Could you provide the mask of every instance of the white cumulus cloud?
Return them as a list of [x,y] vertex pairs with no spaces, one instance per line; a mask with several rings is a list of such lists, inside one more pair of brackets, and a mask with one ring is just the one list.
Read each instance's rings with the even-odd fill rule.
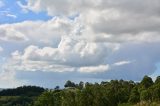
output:
[[[159,46],[157,46],[160,42],[160,16],[159,9],[160,11],[159,0],[133,0],[135,1],[127,0],[119,0],[117,1],[111,0],[40,0],[28,0],[26,6],[19,2],[18,3],[21,8],[26,11],[40,12],[44,11],[53,18],[46,21],[27,21],[10,24],[0,24],[0,41],[1,41],[13,46],[18,42],[25,47],[18,49],[12,53],[5,65],[9,69],[29,71],[35,71],[68,72],[75,72],[88,74],[89,73],[97,73],[92,77],[100,78],[98,77],[109,78],[128,78],[137,79],[146,74],[152,74],[155,70],[155,65],[160,61],[159,56]],[[134,74],[138,72],[139,75]]]

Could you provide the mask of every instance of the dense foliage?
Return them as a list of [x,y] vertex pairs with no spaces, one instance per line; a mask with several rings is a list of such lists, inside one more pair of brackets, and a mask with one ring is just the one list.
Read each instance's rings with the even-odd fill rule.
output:
[[134,106],[159,106],[160,102],[160,77],[157,77],[157,78],[154,83],[151,78],[145,75],[141,82],[136,83],[132,81],[117,80],[105,81],[101,82],[100,84],[96,83],[95,84],[89,83],[80,82],[79,84],[75,84],[75,83],[71,81],[67,81],[65,85],[64,84],[65,89],[60,89],[60,87],[56,85],[55,89],[51,90],[44,90],[43,88],[31,86],[27,86],[19,87],[15,89],[10,89],[4,90],[0,92],[0,106],[53,106]]
[[36,100],[37,97],[42,94],[43,91],[44,93],[45,89],[40,87],[34,86],[23,86],[21,87],[20,87],[12,89],[5,89],[1,91],[0,92],[0,106],[28,106],[32,104],[34,100]]
[[22,95],[27,96],[37,96],[41,94],[44,90],[45,89],[40,87],[34,86],[20,86],[22,87],[18,87],[13,89],[5,89],[1,91],[0,92],[0,96],[24,96]]
[[[159,103],[160,101],[160,77],[157,77],[155,84],[150,77],[146,76],[145,75],[141,82],[137,83],[136,83],[132,81],[116,80],[112,80],[109,82],[101,82],[101,84],[95,83],[96,84],[88,83],[88,82],[84,84],[83,82],[78,83],[80,84],[76,84],[73,82],[69,81],[68,80],[64,86],[66,88],[61,90],[56,88],[55,90],[49,90],[45,92],[40,96],[38,97],[37,101],[34,102],[34,106],[119,106],[130,106],[135,105],[142,106],[152,106],[152,102],[154,106],[159,106],[154,103]],[[126,104],[127,105],[122,105],[122,104]]]

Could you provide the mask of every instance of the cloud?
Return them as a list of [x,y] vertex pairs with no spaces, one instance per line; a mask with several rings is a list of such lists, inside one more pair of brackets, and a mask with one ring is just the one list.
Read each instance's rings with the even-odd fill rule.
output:
[[86,73],[91,73],[104,72],[108,70],[109,70],[109,65],[98,65],[100,66],[95,66],[85,67],[81,67],[79,70],[79,72]]
[[46,21],[27,21],[10,24],[0,24],[0,40],[4,42],[8,42],[8,45],[16,44],[18,42],[25,47],[19,49],[19,48],[8,57],[8,60],[5,64],[7,68],[20,71],[32,71],[36,72],[38,71],[58,73],[70,73],[82,75],[86,77],[104,79],[108,78],[109,79],[118,78],[138,80],[146,74],[149,75],[153,73],[156,69],[155,65],[160,61],[159,56],[160,31],[159,29],[160,25],[159,0],[149,0],[143,1],[136,0],[132,1],[126,0],[113,1],[109,0],[80,0],[76,1],[72,0],[28,0],[26,6],[19,2],[17,2],[21,8],[27,11],[40,12],[44,11],[53,18]]
[[97,77],[103,78],[101,77],[108,78],[113,78],[120,79],[122,78],[128,80],[128,79],[137,80],[141,80],[141,78],[145,75],[152,75],[155,71],[157,69],[156,64],[159,63],[160,59],[159,55],[158,55],[160,52],[159,42],[157,43],[128,43],[123,45],[119,50],[115,52],[111,55],[108,58],[108,64],[113,64],[118,63],[121,61],[126,60],[129,62],[130,60],[130,63],[129,64],[114,66],[112,66],[108,72],[107,71],[105,75],[103,72],[103,75],[97,75]]
[[77,33],[75,32],[74,31],[74,26],[76,29],[76,22],[73,21],[68,19],[61,19],[57,17],[56,19],[56,17],[52,19],[47,21],[26,21],[18,23],[10,24],[8,24],[0,25],[1,40],[4,40],[25,41],[27,40],[34,43],[55,44],[53,43],[57,44],[60,40],[61,36],[67,35],[67,36],[73,33]]
[[28,13],[27,6],[23,5],[20,1],[18,1],[16,2],[19,7],[21,8],[23,13]]
[[21,81],[16,79],[15,76],[15,71],[8,70],[4,69],[4,70],[0,72],[0,87],[3,88],[7,88],[20,86],[25,83],[27,84],[27,82],[21,80]]
[[119,61],[121,62],[117,62],[112,65],[119,66],[131,63],[131,61]]
[[12,14],[6,14],[7,17],[10,17],[15,19],[16,17],[17,19],[17,16]]
[[24,34],[20,32],[15,30],[14,28],[8,27],[7,28],[4,24],[4,26],[0,26],[0,40],[9,41],[23,41],[27,40],[27,38]]
[[16,15],[12,13],[7,9],[7,10],[0,11],[0,15],[11,18],[16,19],[18,17]]
[[0,53],[1,51],[2,53],[3,49],[0,45]]
[[[150,42],[159,41],[159,31],[158,29],[160,24],[159,13],[158,11],[160,6],[156,5],[160,2],[158,0],[152,1],[153,0],[148,0],[144,2],[137,0],[133,2],[133,1],[122,0],[118,1],[102,0],[98,0],[94,1],[90,0],[87,1],[83,0],[75,1],[65,0],[59,1],[45,0],[47,1],[39,0],[29,0],[26,6],[29,10],[36,11],[34,12],[44,11],[48,12],[49,15],[54,16],[65,16],[67,17],[73,14],[79,14],[78,20],[85,28],[82,34],[83,35],[91,40],[97,41],[116,42],[128,42],[133,41],[131,42],[145,41]],[[150,39],[152,40],[147,40]]]
[[[12,53],[12,57],[10,61],[9,65],[11,69],[19,70],[34,71],[38,70],[58,72],[73,71],[75,71],[81,67],[80,72],[84,72],[85,67],[89,67],[90,68],[90,72],[92,72],[91,69],[92,68],[94,72],[99,72],[107,70],[107,67],[109,66],[100,65],[103,64],[104,60],[110,53],[114,51],[114,48],[109,46],[106,44],[99,44],[91,42],[86,42],[82,40],[81,41],[69,38],[70,37],[63,37],[57,48],[49,47],[40,48],[36,46],[32,45],[28,46],[23,52],[15,51],[16,52]],[[98,67],[93,67],[96,66],[99,65]],[[106,52],[103,51],[105,50]],[[88,71],[87,69],[86,72]]]

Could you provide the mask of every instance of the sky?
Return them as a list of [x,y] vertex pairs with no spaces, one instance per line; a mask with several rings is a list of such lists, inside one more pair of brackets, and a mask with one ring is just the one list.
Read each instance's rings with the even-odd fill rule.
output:
[[89,82],[94,82],[107,81],[113,79],[119,79],[139,81],[146,75],[151,76],[154,80],[160,73],[160,6],[160,0],[0,0],[0,88],[8,88],[26,85],[35,85],[44,87],[53,88],[57,85],[62,86],[67,80],[71,80],[77,83],[80,81]]

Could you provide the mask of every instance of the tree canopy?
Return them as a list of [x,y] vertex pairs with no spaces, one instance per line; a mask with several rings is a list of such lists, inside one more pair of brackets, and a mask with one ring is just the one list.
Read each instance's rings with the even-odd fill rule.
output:
[[[149,105],[150,106],[152,102],[155,103],[160,104],[160,77],[158,76],[154,83],[151,77],[145,75],[141,82],[139,83],[133,81],[115,80],[107,81],[103,81],[100,83],[94,83],[85,82],[87,83],[82,82],[82,81],[77,84],[69,80],[65,83],[64,88],[59,88],[61,87],[57,86],[53,89],[45,89],[40,87],[32,86],[24,86],[13,89],[6,89],[1,91],[0,94],[2,101],[0,98],[0,104],[6,104],[3,106],[121,106],[121,104],[125,104],[125,103],[130,104],[132,105],[126,105],[129,106],[136,105],[138,102],[138,106],[145,106]],[[144,104],[144,103],[148,103],[149,104]],[[4,98],[6,99],[4,102]]]

